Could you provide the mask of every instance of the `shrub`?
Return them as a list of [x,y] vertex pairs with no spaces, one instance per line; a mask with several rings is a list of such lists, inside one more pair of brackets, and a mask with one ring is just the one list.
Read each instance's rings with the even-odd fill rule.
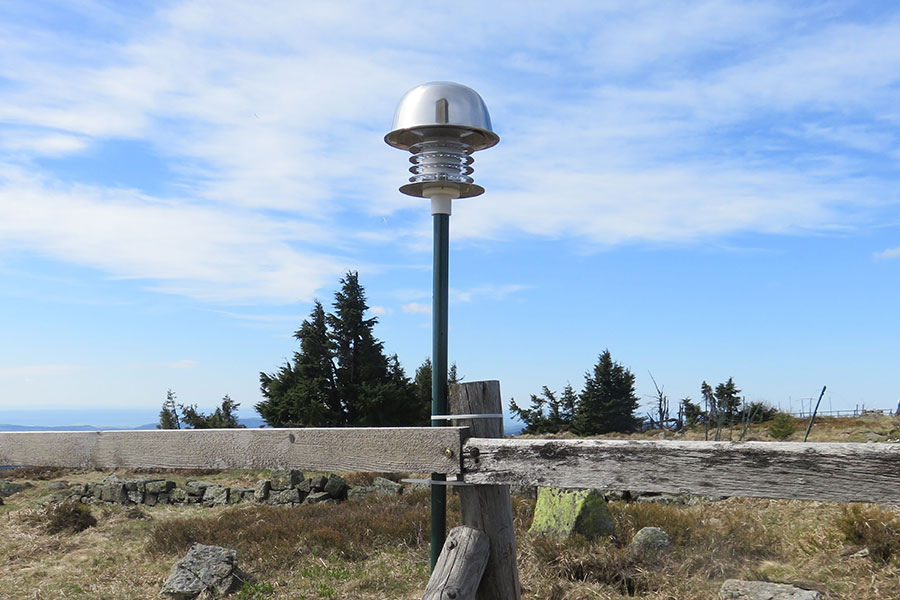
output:
[[841,514],[837,517],[836,524],[847,542],[866,546],[873,560],[886,563],[900,547],[900,522],[896,515],[877,507],[866,507],[856,504],[852,504],[841,508]]
[[45,527],[48,533],[53,534],[62,532],[77,533],[82,531],[97,524],[96,520],[87,507],[76,502],[64,502],[54,505],[46,510],[46,522]]
[[777,413],[768,428],[768,435],[774,439],[782,440],[787,438],[796,431],[796,425],[794,419],[789,415],[785,413]]

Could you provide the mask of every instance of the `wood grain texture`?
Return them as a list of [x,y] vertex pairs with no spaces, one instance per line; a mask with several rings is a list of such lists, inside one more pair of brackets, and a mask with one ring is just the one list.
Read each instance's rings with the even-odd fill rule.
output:
[[900,444],[647,441],[610,440],[504,440],[471,438],[464,445],[465,481],[482,484],[521,484],[552,487],[608,489],[705,495],[803,499],[840,502],[857,501],[900,504]]
[[456,473],[460,471],[460,447],[465,428],[427,428],[345,428],[174,430],[75,432],[24,432],[0,433],[0,465],[18,465],[95,468],[144,467],[169,468],[258,469],[292,468],[327,471],[420,472]]
[[[490,557],[477,593],[478,600],[520,600],[521,592],[516,561],[516,544],[509,488],[507,485],[459,487],[461,514],[463,524],[485,532],[490,539]],[[449,406],[451,414],[489,414],[502,412],[499,381],[467,382],[451,386],[449,392]],[[471,434],[480,438],[503,438],[503,419],[470,419],[453,421],[457,425],[467,426]]]
[[460,526],[450,530],[423,596],[423,600],[475,600],[478,586],[488,561],[490,544],[487,534],[471,527]]

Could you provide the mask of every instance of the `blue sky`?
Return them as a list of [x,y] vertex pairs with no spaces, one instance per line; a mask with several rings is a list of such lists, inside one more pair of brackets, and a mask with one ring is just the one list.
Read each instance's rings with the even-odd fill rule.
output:
[[135,425],[154,420],[169,387],[185,402],[210,408],[226,394],[241,403],[241,416],[255,416],[259,371],[276,369],[298,347],[291,337],[317,297],[328,304],[343,272],[357,269],[379,324],[375,331],[411,374],[430,352],[431,224],[427,201],[402,196],[408,157],[382,142],[400,97],[413,86],[433,80],[457,81],[475,88],[486,101],[501,143],[476,155],[474,177],[487,193],[455,203],[451,226],[450,356],[467,380],[500,379],[506,400],[571,383],[577,388],[604,348],[634,372],[642,399],[653,393],[650,371],[673,401],[732,376],[747,398],[789,407],[827,387],[831,408],[894,407],[900,397],[896,363],[900,342],[900,100],[900,10],[891,2],[545,2],[421,4],[405,2],[118,2],[84,1],[1,3],[0,20],[0,421],[55,420],[21,411],[87,409],[93,423]]

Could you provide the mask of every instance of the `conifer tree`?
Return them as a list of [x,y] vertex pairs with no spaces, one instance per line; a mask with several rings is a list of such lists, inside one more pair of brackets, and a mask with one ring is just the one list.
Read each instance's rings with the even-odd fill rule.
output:
[[158,429],[181,429],[180,420],[177,411],[175,401],[175,394],[170,388],[167,392],[167,397],[162,406],[159,416],[160,420],[156,427]]
[[300,351],[295,353],[292,363],[286,363],[274,374],[260,373],[261,390],[265,399],[256,405],[257,410],[270,426],[386,426],[427,424],[428,403],[422,401],[413,382],[407,377],[396,355],[388,357],[384,354],[383,345],[373,334],[377,318],[365,318],[368,308],[364,291],[355,272],[349,272],[340,280],[341,288],[335,295],[332,313],[326,315],[321,303],[316,302],[312,312],[294,335],[301,343]]
[[575,431],[581,435],[592,435],[613,432],[621,432],[625,433],[633,431],[639,426],[640,420],[634,415],[640,402],[634,391],[634,375],[620,364],[612,360],[608,348],[600,356],[592,372],[586,372],[585,382],[575,414]]

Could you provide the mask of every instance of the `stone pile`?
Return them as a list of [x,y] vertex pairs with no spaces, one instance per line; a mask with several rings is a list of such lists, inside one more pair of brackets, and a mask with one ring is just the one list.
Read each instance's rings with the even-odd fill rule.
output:
[[180,487],[172,480],[148,478],[123,479],[114,474],[108,476],[101,482],[75,484],[54,494],[50,501],[75,500],[86,503],[143,504],[149,506],[160,504],[195,504],[205,506],[219,506],[247,502],[293,506],[326,502],[340,502],[349,498],[357,499],[372,493],[397,495],[402,493],[403,485],[381,478],[376,478],[372,486],[350,486],[342,476],[334,474],[318,474],[307,477],[300,470],[277,470],[271,472],[270,479],[259,481],[255,487],[228,487],[206,481],[190,480]]

